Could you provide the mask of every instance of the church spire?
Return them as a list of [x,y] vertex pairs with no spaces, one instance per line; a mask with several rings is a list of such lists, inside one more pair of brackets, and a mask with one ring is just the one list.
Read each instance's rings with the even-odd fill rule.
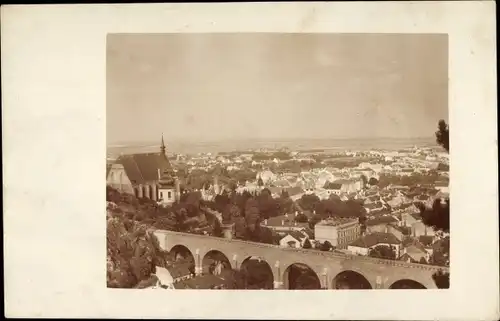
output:
[[164,155],[166,154],[166,148],[164,142],[163,134],[162,132],[161,147],[161,154]]

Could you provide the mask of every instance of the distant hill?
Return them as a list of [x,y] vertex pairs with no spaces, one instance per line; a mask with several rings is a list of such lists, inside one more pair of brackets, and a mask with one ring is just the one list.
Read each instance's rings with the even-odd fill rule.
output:
[[[437,146],[434,137],[425,137],[421,138],[369,138],[317,139],[306,139],[256,140],[233,140],[214,142],[170,142],[166,141],[168,153],[181,153],[228,152],[236,150],[280,149],[285,148],[292,150],[305,150],[317,149],[326,151],[355,150],[365,150],[376,149],[397,150],[414,146],[425,147],[430,147]],[[136,153],[154,152],[159,151],[159,142],[123,142],[119,144],[108,144],[108,153],[114,155]]]

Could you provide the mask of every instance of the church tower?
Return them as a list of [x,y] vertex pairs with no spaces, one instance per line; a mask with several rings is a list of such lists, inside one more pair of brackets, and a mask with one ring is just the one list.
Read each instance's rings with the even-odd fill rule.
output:
[[180,197],[180,186],[179,181],[170,163],[166,154],[166,148],[164,142],[163,135],[162,135],[160,151],[160,164],[158,170],[159,177],[158,186],[158,198],[163,205],[170,205],[176,201],[178,201]]

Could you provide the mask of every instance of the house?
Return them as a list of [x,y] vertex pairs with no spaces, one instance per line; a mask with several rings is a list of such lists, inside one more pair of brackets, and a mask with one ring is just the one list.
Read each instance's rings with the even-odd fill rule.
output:
[[429,262],[430,257],[433,251],[429,251],[427,247],[424,245],[417,239],[411,237],[407,237],[403,242],[403,248],[399,260],[405,261],[411,263],[419,263],[422,261],[422,257],[426,262]]
[[265,170],[258,173],[256,178],[258,181],[259,177],[264,182],[262,183],[267,184],[273,181],[277,178],[276,174],[275,174],[269,170]]
[[382,210],[384,207],[383,203],[379,201],[379,202],[370,203],[365,205],[364,206],[364,207],[367,212],[367,213],[376,212]]
[[332,194],[339,195],[342,193],[342,184],[340,183],[330,182],[326,182],[324,186],[323,187],[326,191],[328,194]]
[[306,239],[308,239],[308,235],[305,233],[297,231],[289,231],[279,242],[280,246],[283,247],[301,248],[303,245]]
[[361,231],[361,227],[357,218],[336,218],[334,219],[324,220],[317,223],[314,227],[314,234],[316,240],[322,243],[328,241],[333,247],[341,249],[347,248],[347,245],[352,241],[359,237]]
[[316,188],[320,188],[324,186],[327,182],[333,182],[335,179],[334,175],[330,172],[326,170],[321,170],[323,171],[319,172],[316,181],[315,186]]
[[409,211],[407,210],[401,214],[401,220],[400,225],[405,226],[411,226],[416,223],[421,222],[422,219],[420,213],[414,213],[413,211]]
[[361,179],[357,178],[355,179],[343,179],[337,180],[333,182],[326,182],[323,188],[332,193],[339,195],[342,193],[356,193],[362,189],[363,187],[363,182]]
[[390,215],[385,215],[383,216],[376,217],[365,222],[366,228],[366,232],[367,234],[376,232],[387,233],[393,234],[398,240],[402,241],[408,232],[399,226],[399,222],[394,216]]
[[436,232],[434,228],[426,225],[421,221],[417,221],[411,225],[411,235],[415,237],[426,236],[432,236],[436,235]]
[[396,256],[399,257],[402,242],[398,239],[392,233],[386,233],[376,232],[374,233],[366,234],[348,245],[348,250],[352,253],[362,255],[368,255],[371,249],[375,248],[376,246],[383,245],[395,248]]
[[385,226],[385,225],[390,224],[396,224],[399,222],[398,219],[391,215],[386,215],[384,216],[380,216],[366,221],[365,224],[368,230],[368,228],[372,228],[376,229],[380,226],[386,227]]

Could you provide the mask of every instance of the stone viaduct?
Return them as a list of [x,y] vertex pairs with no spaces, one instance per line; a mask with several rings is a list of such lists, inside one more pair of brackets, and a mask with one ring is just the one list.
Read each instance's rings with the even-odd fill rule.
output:
[[368,288],[377,289],[390,289],[403,282],[409,282],[428,289],[437,288],[431,276],[437,271],[442,270],[448,272],[448,268],[428,265],[409,263],[399,261],[378,259],[369,257],[313,250],[285,248],[274,245],[185,233],[162,230],[155,230],[154,232],[162,249],[168,251],[183,248],[189,250],[195,261],[195,273],[201,273],[204,258],[215,251],[223,254],[233,269],[239,269],[244,261],[251,257],[258,257],[267,262],[273,271],[274,285],[275,289],[288,288],[286,277],[288,269],[292,264],[302,264],[307,266],[315,272],[323,289],[334,289],[339,275],[351,275],[362,276],[369,284]]

